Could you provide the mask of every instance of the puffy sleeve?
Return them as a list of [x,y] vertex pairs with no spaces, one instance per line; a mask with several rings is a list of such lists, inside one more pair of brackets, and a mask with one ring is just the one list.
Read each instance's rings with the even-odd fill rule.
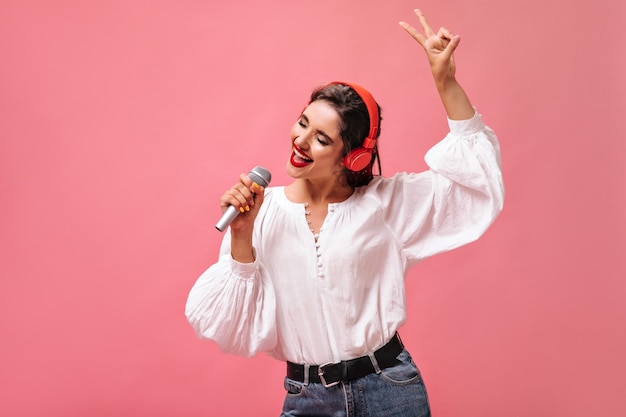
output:
[[411,174],[398,174],[388,181],[379,183],[378,194],[385,206],[385,221],[399,241],[409,266],[433,255],[453,249],[476,240],[485,232],[502,210],[504,197],[504,187],[502,177],[500,147],[495,133],[483,123],[481,116],[476,113],[472,119],[461,121],[448,120],[450,129],[446,137],[428,151],[425,160],[430,169],[426,172]]
[[230,254],[230,233],[226,233],[221,246],[219,261],[208,268],[198,279],[190,291],[185,308],[186,317],[199,338],[214,340],[222,351],[250,357],[259,352],[272,350],[276,344],[275,316],[276,304],[275,294],[271,281],[264,272],[262,265],[258,260],[253,263],[243,264],[233,260]]

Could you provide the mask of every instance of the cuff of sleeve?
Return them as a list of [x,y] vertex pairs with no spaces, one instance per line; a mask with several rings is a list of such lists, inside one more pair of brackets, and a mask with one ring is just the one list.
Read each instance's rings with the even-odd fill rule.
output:
[[242,263],[230,257],[231,261],[231,268],[234,274],[242,278],[246,279],[250,279],[254,278],[257,265],[256,254],[255,252],[255,261],[250,263]]
[[474,107],[475,112],[473,117],[471,119],[463,120],[453,120],[448,118],[448,122],[451,133],[457,135],[470,135],[481,131],[484,127],[481,116]]

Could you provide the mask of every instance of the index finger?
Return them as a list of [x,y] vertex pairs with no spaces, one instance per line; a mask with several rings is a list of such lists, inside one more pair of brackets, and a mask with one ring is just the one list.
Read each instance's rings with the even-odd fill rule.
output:
[[402,21],[398,24],[423,47],[425,47],[425,45],[426,37],[409,24],[405,22]]
[[241,173],[240,176],[240,182],[246,186],[249,190],[253,186],[254,182],[250,177],[249,175],[245,173]]

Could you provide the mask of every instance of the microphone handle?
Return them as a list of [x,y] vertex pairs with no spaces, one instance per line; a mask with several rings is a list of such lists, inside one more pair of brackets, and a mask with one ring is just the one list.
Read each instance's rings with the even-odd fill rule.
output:
[[234,206],[229,206],[220,219],[216,225],[216,229],[222,232],[227,228],[234,219],[238,216],[239,212]]

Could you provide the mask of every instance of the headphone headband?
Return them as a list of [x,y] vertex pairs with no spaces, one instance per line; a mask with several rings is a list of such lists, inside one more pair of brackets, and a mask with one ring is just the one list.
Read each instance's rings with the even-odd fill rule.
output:
[[364,138],[361,146],[351,150],[344,158],[344,166],[351,171],[358,172],[370,168],[370,164],[376,152],[375,148],[376,144],[376,139],[379,128],[379,113],[377,104],[372,95],[368,90],[358,84],[340,81],[333,81],[327,85],[338,84],[345,85],[353,89],[365,104],[368,113],[370,126],[368,135]]
[[376,136],[378,131],[379,113],[377,104],[371,93],[366,89],[358,84],[349,82],[339,81],[333,81],[328,85],[336,84],[349,86],[357,93],[364,103],[367,109],[370,123],[369,135],[363,141],[362,147],[368,149],[373,149],[376,143]]

